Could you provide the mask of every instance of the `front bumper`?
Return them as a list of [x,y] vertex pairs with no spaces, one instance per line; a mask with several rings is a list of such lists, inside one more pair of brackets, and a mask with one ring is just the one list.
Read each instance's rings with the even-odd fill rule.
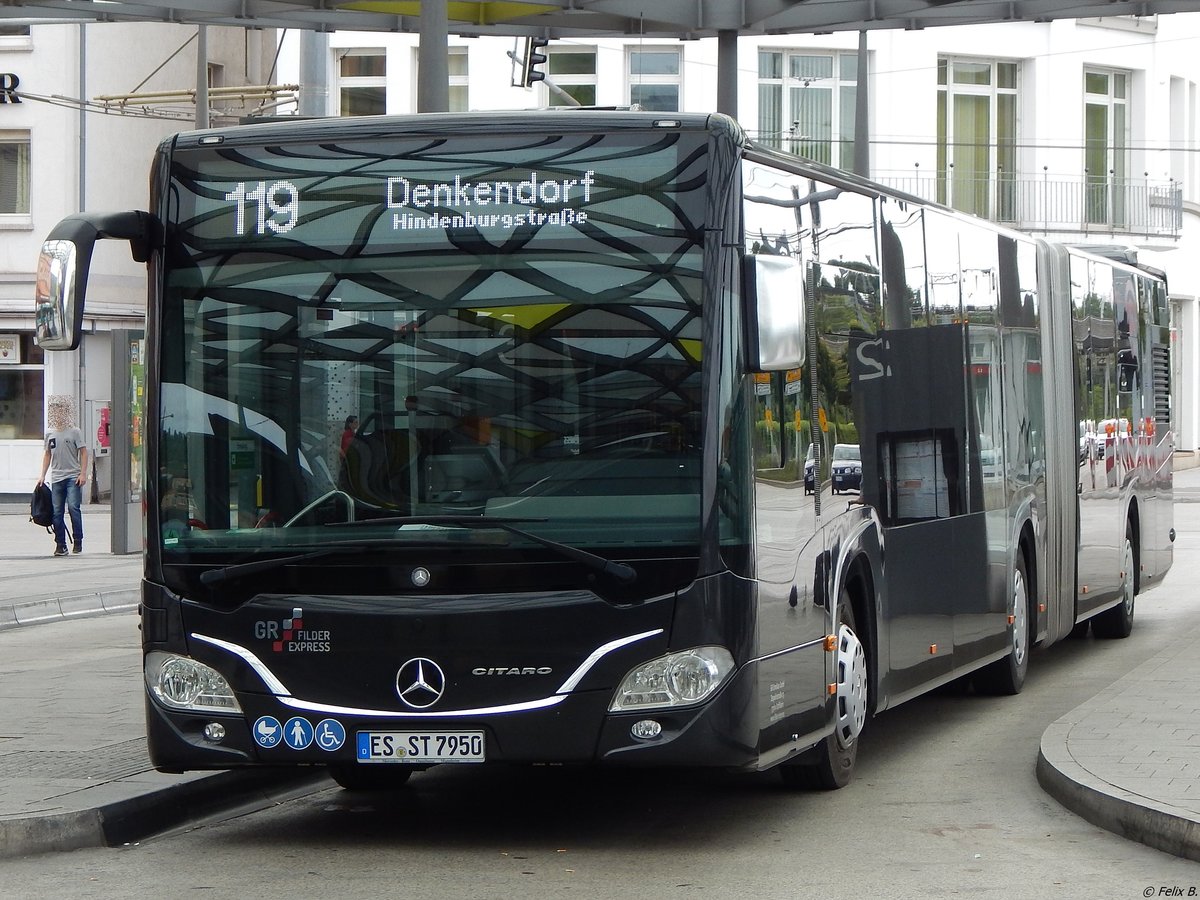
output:
[[[242,715],[218,715],[168,710],[146,695],[146,718],[150,758],[157,769],[174,772],[258,766],[356,764],[356,733],[369,731],[484,732],[486,762],[579,764],[711,766],[740,769],[755,769],[758,761],[756,723],[746,720],[755,673],[752,664],[735,673],[709,702],[694,707],[615,714],[607,712],[611,691],[573,692],[550,706],[497,715],[437,718],[389,718],[297,711],[280,698],[264,695],[239,695]],[[301,750],[281,740],[267,748],[255,740],[255,724],[267,716],[285,728],[297,716],[307,723],[304,727],[314,734],[343,732],[345,738],[337,747],[314,740]],[[638,740],[630,734],[634,722],[653,718],[662,728],[657,738]],[[223,725],[224,736],[218,741],[205,736],[205,726],[213,722]],[[326,719],[337,724],[323,729]]]

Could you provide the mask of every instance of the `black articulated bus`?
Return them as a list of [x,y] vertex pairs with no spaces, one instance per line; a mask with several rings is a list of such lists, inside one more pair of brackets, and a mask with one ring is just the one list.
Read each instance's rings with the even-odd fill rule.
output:
[[872,715],[954,679],[1004,695],[1020,691],[1033,648],[1090,628],[1104,638],[1129,634],[1136,594],[1161,580],[1173,560],[1168,298],[1163,274],[1117,259],[1045,242],[753,144],[729,117],[549,110],[544,112],[297,121],[177,134],[159,147],[147,211],[68,217],[48,237],[39,268],[38,341],[47,349],[71,349],[78,342],[89,259],[98,238],[125,238],[148,267],[144,488],[147,536],[141,608],[149,753],[161,771],[322,764],[345,787],[394,785],[431,764],[501,762],[779,769],[786,784],[838,788],[851,778],[861,737]]

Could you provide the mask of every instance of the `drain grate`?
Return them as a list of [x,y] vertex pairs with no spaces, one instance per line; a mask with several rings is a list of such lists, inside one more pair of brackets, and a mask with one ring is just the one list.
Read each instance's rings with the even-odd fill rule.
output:
[[86,780],[109,781],[152,770],[144,738],[140,738],[94,749],[75,751],[38,751],[22,750],[3,753],[4,744],[0,744],[0,778],[24,777],[63,778]]

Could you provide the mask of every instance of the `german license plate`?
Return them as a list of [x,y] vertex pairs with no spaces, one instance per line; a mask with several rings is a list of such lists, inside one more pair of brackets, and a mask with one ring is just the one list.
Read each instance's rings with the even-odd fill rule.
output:
[[386,732],[356,732],[358,763],[476,763],[485,761],[484,733],[480,731],[446,732],[412,732],[408,731]]

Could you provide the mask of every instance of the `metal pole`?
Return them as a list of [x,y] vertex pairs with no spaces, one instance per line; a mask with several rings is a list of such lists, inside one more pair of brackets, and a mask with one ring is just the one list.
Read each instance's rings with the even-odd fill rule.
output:
[[324,117],[330,114],[328,106],[328,37],[327,33],[304,30],[300,36],[300,78],[301,86],[297,110],[302,117]]
[[447,112],[449,107],[448,42],[448,0],[422,0],[420,7],[420,41],[418,55],[418,85],[417,112]]
[[[86,173],[87,159],[86,147],[87,141],[87,114],[82,100],[87,97],[86,46],[86,25],[81,23],[79,27],[79,90],[78,95],[81,99],[79,110],[78,206],[78,211],[83,213],[86,203],[87,171]],[[75,393],[78,399],[79,417],[75,424],[87,433],[88,423],[83,420],[83,412],[86,407],[86,374],[85,351],[88,341],[82,337],[76,357],[77,363]],[[95,461],[94,449],[88,454],[91,465],[91,501],[96,502]],[[45,385],[47,381],[43,375]]]
[[[78,177],[78,212],[84,211],[86,200],[86,172],[87,116],[85,105],[81,102],[79,108],[79,144]],[[78,96],[82,99],[87,97],[87,75],[86,71],[87,59],[87,25],[80,23],[79,28],[79,47]]]
[[738,34],[736,30],[726,29],[718,31],[717,42],[718,55],[717,64],[717,111],[736,118],[737,114],[738,61],[737,44]]
[[549,79],[545,79],[543,83],[549,90],[565,102],[569,106],[581,106],[580,102],[565,90]]
[[855,115],[853,167],[854,173],[868,178],[870,174],[869,131],[868,125],[869,93],[867,31],[862,29],[859,33],[859,40],[857,64],[857,81]]
[[205,129],[209,127],[208,67],[206,25],[197,25],[197,45],[196,96],[195,124],[197,129]]

